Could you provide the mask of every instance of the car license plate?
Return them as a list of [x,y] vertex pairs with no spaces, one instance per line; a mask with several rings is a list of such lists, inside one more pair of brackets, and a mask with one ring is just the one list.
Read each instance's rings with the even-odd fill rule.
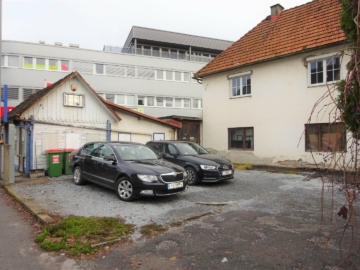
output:
[[232,170],[224,170],[226,171],[222,171],[222,176],[229,175],[231,175],[232,174]]
[[174,183],[168,184],[168,189],[174,189],[183,187],[183,182],[178,182]]

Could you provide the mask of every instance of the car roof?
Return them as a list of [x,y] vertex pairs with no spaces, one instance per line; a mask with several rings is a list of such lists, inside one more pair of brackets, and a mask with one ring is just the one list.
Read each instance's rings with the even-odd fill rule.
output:
[[135,142],[121,141],[92,141],[94,142],[89,142],[85,144],[93,143],[97,143],[112,144],[122,144],[137,145],[143,145],[145,144]]
[[187,141],[171,140],[160,140],[156,141],[150,141],[146,143],[150,143],[153,142],[158,143],[194,143],[196,142]]

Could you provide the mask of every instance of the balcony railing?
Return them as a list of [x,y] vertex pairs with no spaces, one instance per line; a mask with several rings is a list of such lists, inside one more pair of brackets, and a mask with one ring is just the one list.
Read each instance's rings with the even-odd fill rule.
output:
[[191,57],[188,55],[181,53],[177,53],[173,52],[165,51],[154,50],[137,48],[135,52],[135,48],[118,47],[106,46],[105,45],[104,50],[105,51],[110,52],[114,52],[130,54],[134,54],[150,56],[164,58],[175,59],[191,61],[207,63],[214,59],[212,58],[214,57],[207,57],[195,55],[191,55]]

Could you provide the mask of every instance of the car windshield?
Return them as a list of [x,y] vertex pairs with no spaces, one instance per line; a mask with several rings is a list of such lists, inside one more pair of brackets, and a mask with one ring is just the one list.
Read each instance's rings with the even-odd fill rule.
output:
[[199,155],[204,154],[209,154],[209,152],[199,145],[195,143],[189,142],[188,145],[190,145]]
[[158,159],[158,157],[152,150],[145,146],[141,145],[121,144],[117,144],[119,145],[114,145],[114,147],[120,156],[124,161],[136,161],[154,159]]
[[174,143],[174,144],[178,149],[182,155],[196,155],[200,154],[189,144],[191,143]]

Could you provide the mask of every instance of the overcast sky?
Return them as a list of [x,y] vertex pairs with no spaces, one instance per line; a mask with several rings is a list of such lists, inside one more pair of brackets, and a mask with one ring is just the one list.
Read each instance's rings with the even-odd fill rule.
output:
[[311,0],[193,0],[83,0],[2,0],[2,39],[33,42],[43,40],[48,44],[53,44],[57,41],[63,42],[66,47],[70,43],[77,43],[83,48],[102,50],[104,45],[123,46],[132,26],[139,26],[176,32],[214,38],[235,41],[259,23],[263,19],[270,14],[270,6],[278,3],[287,9],[310,2]]

